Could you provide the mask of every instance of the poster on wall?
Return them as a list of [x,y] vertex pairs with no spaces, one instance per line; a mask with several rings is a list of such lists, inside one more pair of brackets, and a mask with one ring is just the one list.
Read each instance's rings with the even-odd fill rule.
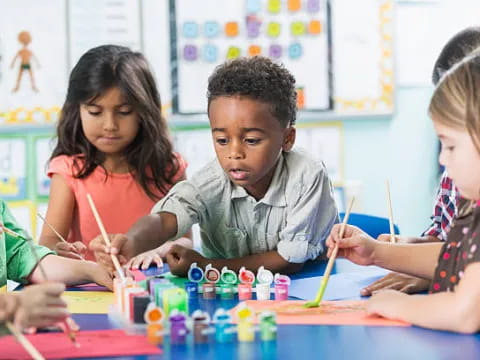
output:
[[14,200],[25,199],[27,196],[27,147],[25,138],[8,136],[9,137],[0,137],[0,197],[4,200]]
[[113,44],[126,46],[135,51],[142,51],[142,37],[140,1],[122,0],[84,0],[80,1],[68,0],[68,9],[67,13],[68,17],[69,51],[69,59],[70,67],[74,66],[82,54],[93,47],[105,44]]
[[46,0],[42,1],[30,0],[0,0],[0,99],[0,125],[6,124],[10,125],[53,122],[57,119],[60,106],[64,99],[67,79],[65,1],[61,0]]
[[206,93],[208,78],[216,66],[227,60],[243,56],[263,55],[285,65],[295,76],[298,96],[298,108],[308,110],[326,110],[330,108],[330,60],[328,0],[322,0],[202,0],[170,0],[171,28],[176,30],[171,33],[171,63],[178,65],[173,67],[172,80],[172,93],[175,97],[173,103],[174,111],[181,113],[197,113],[206,111]]
[[332,5],[332,34],[334,79],[333,86],[335,90],[334,101],[335,112],[353,114],[392,113],[394,109],[394,14],[394,0],[364,0],[360,1],[342,0],[333,0]]
[[37,196],[48,196],[49,192],[50,184],[51,180],[46,174],[47,165],[53,150],[55,144],[51,137],[39,137],[35,139],[35,163],[36,171],[35,169],[36,192]]

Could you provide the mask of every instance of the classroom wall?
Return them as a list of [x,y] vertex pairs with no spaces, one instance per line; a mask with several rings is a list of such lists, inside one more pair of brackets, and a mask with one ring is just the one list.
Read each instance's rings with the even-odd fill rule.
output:
[[395,221],[399,226],[402,233],[408,235],[418,235],[428,226],[433,204],[434,194],[438,185],[437,144],[431,121],[427,115],[427,107],[433,89],[429,87],[398,88],[396,96],[396,111],[392,118],[365,118],[360,121],[356,119],[344,121],[344,164],[347,189],[357,187],[360,195],[356,206],[361,212],[388,217],[385,187],[385,179],[389,178],[391,191],[393,213]]

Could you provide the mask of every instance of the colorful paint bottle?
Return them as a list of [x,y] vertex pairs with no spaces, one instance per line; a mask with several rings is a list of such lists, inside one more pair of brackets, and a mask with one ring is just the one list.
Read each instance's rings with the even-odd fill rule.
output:
[[257,273],[256,296],[257,300],[270,300],[270,286],[273,281],[274,277],[271,271],[262,266],[258,269]]
[[173,310],[169,317],[170,325],[170,342],[173,344],[184,344],[186,341],[186,337],[188,333],[188,330],[186,326],[186,314],[182,313],[177,310]]
[[239,342],[250,342],[254,341],[255,335],[253,324],[253,320],[254,314],[251,308],[246,305],[246,303],[241,303],[238,308],[236,313],[238,321],[237,330],[237,334]]
[[239,279],[241,283],[238,286],[238,292],[239,300],[244,301],[244,300],[248,300],[252,298],[252,285],[255,281],[255,276],[253,272],[242,267],[239,272]]
[[147,307],[144,315],[144,319],[147,324],[147,337],[149,342],[155,345],[163,344],[164,328],[164,320],[165,316],[161,308],[156,306],[154,302],[151,302]]
[[220,286],[220,298],[224,300],[231,299],[235,298],[234,297],[234,286],[230,284],[228,284],[222,283]]
[[196,310],[192,315],[193,327],[193,333],[194,343],[208,343],[208,338],[210,321],[210,317],[208,313],[200,310]]
[[215,340],[219,343],[223,343],[232,342],[234,338],[234,333],[235,331],[234,326],[232,323],[230,314],[223,308],[218,308],[214,314],[213,318],[213,322],[215,325]]
[[288,292],[291,281],[289,277],[285,275],[281,275],[277,273],[274,278],[275,288],[275,300],[287,300],[288,298]]
[[260,337],[262,341],[271,341],[276,340],[277,335],[276,314],[275,312],[266,310],[268,311],[262,311],[259,316]]

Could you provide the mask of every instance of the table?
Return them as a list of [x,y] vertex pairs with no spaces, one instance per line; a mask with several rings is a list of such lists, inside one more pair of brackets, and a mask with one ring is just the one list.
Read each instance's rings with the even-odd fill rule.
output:
[[[160,357],[151,356],[123,357],[122,359],[192,359],[339,359],[433,359],[437,360],[450,359],[480,359],[480,335],[464,335],[412,327],[327,326],[282,325],[278,329],[277,341],[268,343],[257,340],[252,343],[237,343],[221,344],[217,343],[173,345],[166,343],[163,347],[164,354]],[[106,329],[113,327],[106,315],[75,314],[74,318],[83,330]],[[234,300],[200,300],[189,303],[191,310],[198,306],[212,313],[217,307],[232,307],[238,302]],[[307,265],[303,272],[292,277],[298,278],[322,275],[325,267],[325,263],[313,263]],[[355,270],[360,272],[362,268],[340,259],[336,263],[334,270],[337,273]]]

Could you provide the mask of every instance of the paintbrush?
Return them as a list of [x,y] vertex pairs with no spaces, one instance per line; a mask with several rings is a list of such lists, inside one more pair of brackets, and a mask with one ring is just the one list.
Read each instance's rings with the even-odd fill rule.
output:
[[[322,299],[327,286],[327,285],[334,262],[338,252],[338,244],[336,244],[328,262],[327,266],[321,281],[320,286],[315,299],[304,304],[304,307],[310,308],[311,307],[318,307]],[[339,237],[340,239],[343,238],[344,233],[346,224],[347,224],[354,201],[354,197],[352,197],[348,208],[340,228]]]

